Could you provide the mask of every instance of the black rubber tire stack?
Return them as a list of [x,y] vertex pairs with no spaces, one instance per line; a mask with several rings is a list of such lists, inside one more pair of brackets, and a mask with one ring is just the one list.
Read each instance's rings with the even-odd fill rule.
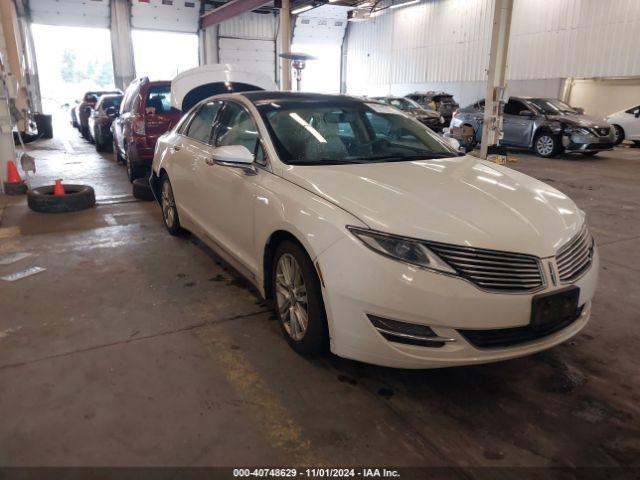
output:
[[78,185],[64,184],[65,196],[53,196],[54,185],[40,187],[32,189],[27,192],[27,196],[28,206],[34,211],[46,213],[61,213],[78,211],[90,208],[95,205],[95,193],[92,187],[84,185]]
[[26,194],[28,189],[27,185],[23,182],[17,183],[13,183],[3,182],[3,190],[6,195],[22,195]]

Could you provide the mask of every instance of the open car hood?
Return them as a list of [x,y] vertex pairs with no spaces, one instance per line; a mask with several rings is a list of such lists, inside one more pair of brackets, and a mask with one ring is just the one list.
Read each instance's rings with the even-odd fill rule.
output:
[[211,64],[198,67],[182,72],[171,81],[171,101],[173,107],[185,112],[202,100],[216,94],[262,90],[279,90],[273,80],[263,73],[257,72],[251,72],[239,69],[229,64]]

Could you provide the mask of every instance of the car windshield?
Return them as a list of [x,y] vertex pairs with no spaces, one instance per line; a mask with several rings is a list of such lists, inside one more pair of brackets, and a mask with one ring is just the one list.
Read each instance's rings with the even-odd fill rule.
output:
[[169,113],[172,109],[170,95],[171,89],[171,85],[163,85],[149,88],[146,101],[146,112],[152,114],[160,114]]
[[423,109],[418,103],[413,100],[406,98],[381,98],[380,100],[385,103],[389,104],[401,110],[409,111],[412,110]]
[[390,106],[372,102],[340,101],[331,102],[325,101],[310,102],[298,101],[294,102],[271,102],[257,106],[269,130],[280,159],[287,164],[300,165],[310,165],[388,162],[451,157],[458,156],[456,152],[427,128]]
[[549,115],[577,114],[579,113],[567,104],[559,100],[555,99],[528,99],[528,101],[536,107],[542,114]]

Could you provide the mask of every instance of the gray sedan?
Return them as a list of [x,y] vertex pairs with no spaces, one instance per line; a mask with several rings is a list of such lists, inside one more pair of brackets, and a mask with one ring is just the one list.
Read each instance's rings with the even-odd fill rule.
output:
[[[615,134],[612,127],[603,119],[587,116],[558,99],[521,97],[511,97],[505,106],[503,120],[503,137],[500,143],[506,146],[531,149],[541,157],[552,157],[562,152],[594,155],[600,151],[613,149]],[[450,126],[455,127],[469,126],[473,128],[474,134],[471,143],[463,146],[472,147],[481,140],[482,132],[482,125],[484,110],[484,99],[460,110],[454,114]]]

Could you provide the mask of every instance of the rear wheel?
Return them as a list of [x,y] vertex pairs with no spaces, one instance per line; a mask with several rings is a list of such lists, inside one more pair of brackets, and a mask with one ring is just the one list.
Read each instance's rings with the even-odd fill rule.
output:
[[163,221],[168,232],[172,235],[180,235],[184,230],[181,228],[177,209],[174,198],[171,184],[167,175],[163,175],[161,182],[161,205]]
[[93,135],[94,139],[95,148],[97,152],[103,152],[107,150],[107,146],[103,143],[102,135],[101,137],[100,132],[98,129],[94,129]]
[[557,137],[549,132],[542,132],[537,134],[534,140],[534,150],[536,154],[542,157],[546,158],[550,158],[554,156],[558,153],[560,145]]
[[127,147],[125,150],[126,156],[124,160],[126,165],[127,173],[129,181],[132,182],[136,179],[144,177],[146,173],[146,169],[142,167],[136,165],[132,162],[130,154]]
[[614,145],[618,145],[624,141],[625,137],[625,133],[622,127],[618,125],[613,125],[614,133],[615,136]]
[[290,346],[298,353],[306,355],[312,355],[320,353],[327,349],[328,341],[328,331],[326,317],[319,280],[312,262],[303,248],[297,243],[290,241],[284,241],[277,248],[273,259],[271,276],[275,302],[282,332]]

